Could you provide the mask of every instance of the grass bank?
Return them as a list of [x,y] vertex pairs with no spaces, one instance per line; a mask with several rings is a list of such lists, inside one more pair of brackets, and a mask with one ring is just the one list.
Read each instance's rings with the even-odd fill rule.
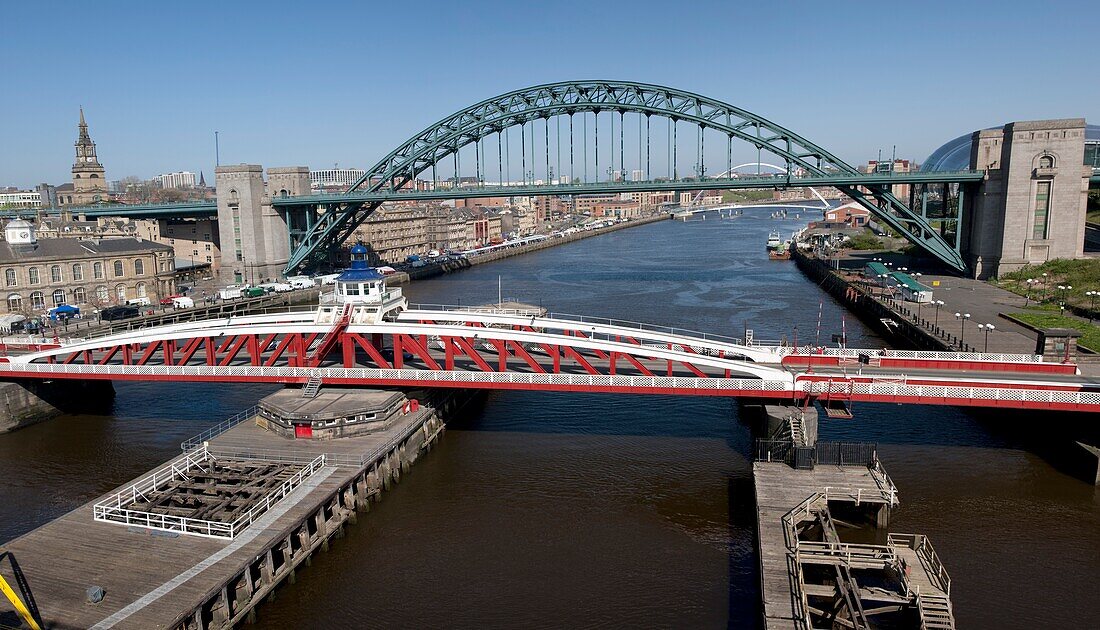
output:
[[1029,311],[1010,313],[1009,316],[1036,328],[1066,328],[1078,330],[1082,333],[1082,337],[1078,340],[1078,344],[1094,352],[1100,352],[1100,327],[1078,318],[1063,315],[1058,312],[1041,310],[1027,310]]

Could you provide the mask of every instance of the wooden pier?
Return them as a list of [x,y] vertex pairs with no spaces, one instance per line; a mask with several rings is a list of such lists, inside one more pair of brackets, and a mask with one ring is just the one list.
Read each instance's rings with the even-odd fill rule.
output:
[[[877,460],[870,466],[817,465],[811,470],[798,470],[782,462],[757,461],[754,465],[762,612],[765,628],[810,630],[821,627],[868,628],[870,616],[891,614],[921,629],[955,628],[949,597],[950,579],[927,539],[921,535],[889,534],[886,546],[842,542],[829,507],[864,513],[876,528],[886,528],[889,510],[898,504],[897,491]],[[860,584],[864,576],[875,573],[874,588]]]
[[[295,572],[318,549],[324,549],[378,495],[396,481],[444,429],[433,408],[423,407],[407,412],[385,429],[368,435],[331,440],[292,440],[268,432],[250,417],[207,441],[200,452],[223,468],[201,467],[210,484],[231,483],[230,499],[219,502],[206,497],[204,489],[191,482],[178,483],[184,499],[170,499],[165,495],[140,497],[130,508],[155,506],[157,512],[179,520],[182,514],[237,518],[232,538],[195,535],[93,519],[93,512],[119,515],[120,511],[93,511],[93,501],[0,547],[16,556],[36,601],[46,628],[113,628],[201,630],[230,627],[255,615],[255,607],[283,580],[294,581]],[[271,484],[248,482],[264,478],[249,474],[266,468],[282,483],[295,473],[300,482],[284,487],[285,493],[241,526],[242,501],[258,499]],[[112,495],[123,496],[146,479],[147,475],[119,487]],[[106,595],[97,603],[88,602],[88,588],[101,587]],[[300,470],[323,455],[322,464],[306,477]],[[170,463],[181,469],[188,464],[184,455]]]

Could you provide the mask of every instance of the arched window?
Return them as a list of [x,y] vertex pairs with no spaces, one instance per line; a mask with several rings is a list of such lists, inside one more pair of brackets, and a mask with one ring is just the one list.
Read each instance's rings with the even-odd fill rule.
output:
[[77,305],[86,304],[86,295],[84,287],[78,287],[73,290],[73,303]]
[[1054,158],[1049,155],[1042,155],[1039,159],[1039,168],[1043,168],[1046,169],[1054,167]]
[[50,279],[52,283],[58,283],[63,281],[62,270],[60,265],[52,265],[50,268]]
[[109,295],[108,288],[101,285],[96,288],[96,299],[101,303],[105,302],[109,299]]
[[139,259],[134,259],[134,271],[135,275],[139,276],[144,275],[144,264],[143,260]]
[[40,283],[40,275],[38,267],[29,267],[28,272],[29,284],[36,285]]
[[122,277],[124,274],[124,268],[123,261],[119,260],[115,260],[113,264],[113,269],[114,277]]
[[235,189],[231,189],[229,192],[229,203],[237,203],[239,200],[239,192]]
[[104,276],[103,264],[100,262],[95,262],[93,265],[93,274],[95,279],[102,279]]
[[72,279],[75,281],[83,281],[83,268],[82,264],[74,264],[72,267]]
[[19,312],[22,308],[22,297],[18,294],[14,293],[9,295],[7,299],[8,307],[9,312]]
[[52,294],[52,299],[54,306],[57,306],[65,303],[65,293],[63,289],[56,289]]
[[44,308],[44,294],[40,291],[36,291],[31,293],[30,297],[31,303],[31,307],[36,310]]
[[17,274],[15,269],[9,268],[5,270],[5,285],[8,287],[13,287],[18,286]]
[[127,294],[125,285],[120,284],[116,286],[116,294],[119,301],[122,302],[126,300],[126,296]]
[[147,289],[145,283],[138,283],[136,287],[137,295],[139,297],[147,297]]

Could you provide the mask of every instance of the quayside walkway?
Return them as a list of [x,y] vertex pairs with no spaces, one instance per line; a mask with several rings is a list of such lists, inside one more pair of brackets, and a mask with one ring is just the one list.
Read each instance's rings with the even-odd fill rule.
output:
[[[99,498],[0,547],[17,558],[47,628],[162,628],[188,630],[232,627],[255,616],[255,608],[282,580],[294,581],[296,571],[319,549],[325,549],[372,499],[397,480],[442,431],[442,422],[431,407],[407,406],[392,425],[372,433],[333,440],[286,439],[258,425],[258,412],[254,408],[185,443],[185,454]],[[88,590],[102,588],[103,598],[94,604]]]

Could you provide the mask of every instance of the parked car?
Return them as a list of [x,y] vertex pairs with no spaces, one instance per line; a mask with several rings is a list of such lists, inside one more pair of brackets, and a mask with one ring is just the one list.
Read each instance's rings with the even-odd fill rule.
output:
[[195,304],[193,298],[183,296],[179,296],[172,299],[172,307],[177,309],[184,308],[192,308]]
[[270,293],[280,293],[293,291],[294,287],[288,283],[273,282],[271,283],[266,283],[259,286]]
[[229,286],[219,290],[217,295],[220,299],[225,300],[237,299],[242,297],[242,288],[235,286]]
[[243,290],[242,293],[245,297],[255,298],[253,297],[260,297],[266,294],[268,292],[262,287],[250,287]]
[[147,297],[139,297],[126,300],[126,304],[132,306],[147,306],[151,305],[151,300]]
[[159,304],[168,306],[172,305],[174,299],[182,297],[182,294],[175,294],[162,298]]
[[139,316],[139,309],[133,306],[125,305],[119,305],[106,308],[100,311],[100,319],[106,321],[113,321],[127,319]]

